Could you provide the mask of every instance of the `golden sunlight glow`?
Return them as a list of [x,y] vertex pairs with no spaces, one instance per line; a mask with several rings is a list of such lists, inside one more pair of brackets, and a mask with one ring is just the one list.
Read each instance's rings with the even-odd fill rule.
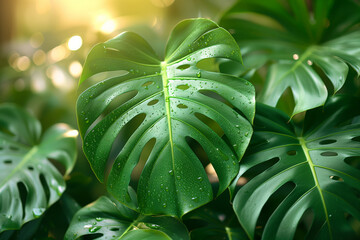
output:
[[102,24],[102,25],[100,29],[100,31],[106,34],[110,34],[116,30],[116,22],[114,20],[110,19],[108,20]]
[[77,130],[70,130],[64,133],[64,137],[77,137],[79,133]]
[[69,71],[72,76],[76,78],[80,76],[82,72],[82,66],[80,62],[78,61],[73,61],[69,66]]
[[81,48],[83,42],[81,37],[77,35],[76,36],[72,36],[68,41],[68,46],[69,50],[74,51],[75,51]]
[[46,60],[46,53],[42,50],[40,49],[38,50],[34,53],[32,58],[34,63],[38,66],[44,64]]
[[21,71],[25,71],[29,68],[31,63],[29,57],[25,56],[24,56],[17,58],[17,62],[16,64],[17,68]]
[[68,57],[70,53],[66,47],[62,45],[59,45],[48,52],[48,57],[51,61],[53,63],[60,61]]
[[168,7],[174,3],[176,1],[174,0],[150,0],[151,2],[154,6],[163,8]]
[[33,34],[30,39],[30,45],[34,48],[38,48],[42,45],[44,41],[44,37],[42,33],[41,32],[37,32]]

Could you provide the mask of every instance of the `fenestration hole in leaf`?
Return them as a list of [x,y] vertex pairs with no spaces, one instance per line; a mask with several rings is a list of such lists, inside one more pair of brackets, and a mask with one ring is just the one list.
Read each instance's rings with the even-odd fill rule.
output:
[[206,96],[217,100],[227,105],[232,108],[234,108],[234,106],[232,104],[219,94],[213,91],[209,90],[199,90],[199,94],[200,93]]
[[337,156],[339,155],[335,152],[334,152],[326,151],[328,152],[323,152],[319,155],[324,156]]
[[160,101],[157,99],[155,99],[150,101],[146,104],[149,106],[151,106],[156,104]]
[[348,157],[344,159],[344,162],[349,165],[353,167],[358,168],[360,167],[360,156],[351,156],[353,157]]
[[25,211],[26,201],[28,193],[28,192],[24,184],[25,183],[19,182],[18,181],[17,185],[20,197],[22,208],[22,219],[26,218],[25,217]]
[[189,146],[195,154],[197,157],[201,162],[204,167],[208,165],[209,164],[209,160],[207,155],[205,151],[199,142],[192,138],[186,135],[185,140]]
[[87,240],[92,240],[97,239],[103,236],[105,234],[100,233],[96,233],[94,234],[89,234],[82,236],[82,238],[80,239]]
[[177,107],[181,109],[185,109],[189,107],[188,106],[184,104],[178,104]]
[[132,135],[145,119],[146,115],[145,113],[140,113],[134,117],[124,125],[113,142],[111,150],[109,155],[107,168],[105,174],[106,172],[105,176],[109,172],[113,164],[115,159],[121,151],[128,140]]
[[110,228],[110,231],[119,231],[120,229],[121,228],[112,227],[114,228]]
[[324,145],[331,144],[337,142],[337,140],[333,139],[326,139],[328,140],[323,140],[319,142],[320,145]]
[[12,160],[8,159],[7,159],[3,161],[5,165],[6,164],[12,164]]
[[303,214],[299,221],[298,225],[296,229],[295,236],[301,236],[301,231],[303,235],[304,229],[307,234],[310,231],[314,220],[314,213],[312,209],[310,208],[308,208]]
[[191,65],[187,64],[183,64],[185,65],[181,65],[177,67],[177,69],[182,70],[188,69]]
[[149,82],[145,82],[143,85],[142,83],[142,87],[146,87],[155,83],[152,81],[147,81]]
[[287,152],[287,155],[291,156],[295,156],[297,153],[297,151],[293,150],[291,150]]
[[40,181],[44,191],[46,197],[46,201],[48,204],[50,197],[50,189],[46,180],[44,174],[41,173],[39,176]]
[[330,176],[329,178],[333,180],[339,181],[343,182],[344,181],[341,177],[335,176]]
[[133,170],[131,175],[131,179],[136,180],[138,180],[145,165],[154,147],[156,142],[156,138],[152,138],[145,144],[140,155],[139,160],[137,164]]
[[189,85],[188,85],[182,84],[184,85],[179,85],[175,88],[182,90],[187,90],[189,87]]
[[360,136],[358,136],[353,138],[350,140],[360,142]]
[[261,226],[261,230],[265,226],[268,219],[275,210],[286,197],[293,191],[296,186],[296,184],[290,181],[284,184],[278,188],[275,192],[272,193],[263,207],[260,213],[260,215],[257,221],[256,226]]
[[280,158],[276,157],[262,162],[256,165],[245,172],[243,176],[248,178],[249,180],[259,175],[263,172],[275,165],[278,161],[279,163]]
[[222,137],[224,134],[224,132],[220,125],[215,121],[212,119],[208,117],[203,114],[197,112],[193,114],[196,116],[194,117],[196,117],[205,124],[209,127],[220,137]]

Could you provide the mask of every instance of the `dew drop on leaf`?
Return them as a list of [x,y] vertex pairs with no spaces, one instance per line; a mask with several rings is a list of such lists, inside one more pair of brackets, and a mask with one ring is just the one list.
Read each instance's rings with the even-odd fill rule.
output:
[[102,219],[104,218],[99,217],[94,218],[97,219],[95,220],[99,222],[104,220]]
[[201,72],[200,71],[196,73],[196,75],[199,79],[201,76]]
[[39,217],[44,213],[45,209],[46,208],[33,208],[32,212],[34,217],[37,218]]
[[90,228],[89,227],[89,232],[92,233],[94,233],[101,229],[101,226],[95,226]]

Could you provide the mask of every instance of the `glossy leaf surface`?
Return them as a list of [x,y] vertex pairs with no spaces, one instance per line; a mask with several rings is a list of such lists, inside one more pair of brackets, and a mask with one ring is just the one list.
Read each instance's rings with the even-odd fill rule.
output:
[[76,141],[77,131],[70,129],[66,124],[59,124],[49,128],[41,137],[41,125],[34,117],[17,106],[8,104],[0,105],[0,231],[14,229],[18,229],[25,223],[33,219],[40,217],[47,208],[60,198],[65,189],[65,182],[63,176],[50,160],[58,163],[65,168],[65,175],[69,174],[75,162],[76,156]]
[[198,240],[216,240],[220,239],[227,240],[244,240],[248,239],[247,235],[240,225],[237,219],[231,204],[230,205],[230,201],[228,191],[226,191],[218,197],[213,201],[187,214],[183,217],[183,221],[189,230],[191,239]]
[[307,113],[302,129],[296,126],[292,122],[288,123],[288,117],[280,111],[265,105],[258,104],[254,125],[254,135],[248,151],[242,162],[240,176],[252,171],[257,171],[254,177],[244,186],[237,193],[234,200],[234,208],[240,222],[248,234],[250,238],[254,239],[254,232],[262,212],[268,209],[270,198],[275,198],[283,195],[273,212],[269,214],[264,226],[263,239],[292,239],[299,223],[305,217],[307,221],[308,230],[306,238],[311,239],[357,239],[349,223],[353,219],[360,220],[360,203],[359,199],[360,183],[360,171],[357,164],[360,156],[360,118],[359,99],[342,96],[330,98],[323,108],[314,109]]
[[80,239],[85,236],[93,235],[93,239],[105,240],[112,239],[141,239],[168,240],[172,239],[177,240],[185,240],[189,239],[188,233],[186,227],[175,218],[163,216],[164,217],[153,217],[140,215],[136,212],[126,207],[115,200],[103,196],[93,203],[83,208],[76,213],[65,236],[65,239]]
[[[160,60],[146,41],[134,33],[126,32],[107,42],[96,45],[91,51],[86,61],[80,83],[85,84],[95,77],[101,78],[98,82],[87,89],[79,96],[77,104],[78,121],[83,141],[83,148],[93,170],[100,181],[107,179],[107,190],[120,201],[133,209],[137,208],[129,201],[128,188],[132,171],[137,164],[144,148],[152,145],[150,154],[142,171],[137,188],[138,201],[141,212],[147,214],[163,214],[180,217],[185,213],[212,200],[213,193],[203,166],[188,142],[195,141],[201,145],[215,169],[220,181],[218,194],[225,190],[238,171],[238,162],[245,150],[252,134],[251,124],[254,114],[254,88],[248,81],[231,76],[198,68],[199,62],[211,58],[226,58],[241,62],[241,55],[236,43],[228,32],[211,21],[204,19],[190,19],[179,23],[172,32],[167,44],[164,60]],[[132,128],[127,137],[122,136],[124,130]],[[216,132],[214,126],[220,131]]]
[[[291,89],[295,104],[292,115],[323,105],[327,98],[329,90],[325,85],[324,78],[330,79],[330,94],[339,90],[343,86],[350,66],[360,75],[360,29],[352,26],[360,22],[360,18],[356,16],[360,9],[360,5],[354,1],[316,1],[307,3],[303,0],[286,2],[275,0],[266,1],[256,0],[244,0],[237,3],[225,14],[220,24],[232,32],[240,47],[244,57],[244,63],[248,70],[259,68],[268,63],[269,68],[264,85],[258,100],[271,106],[276,106],[281,96],[287,89]],[[350,11],[342,19],[343,27],[339,26],[338,19],[342,11],[336,11],[340,7]],[[230,64],[227,68],[239,68]]]

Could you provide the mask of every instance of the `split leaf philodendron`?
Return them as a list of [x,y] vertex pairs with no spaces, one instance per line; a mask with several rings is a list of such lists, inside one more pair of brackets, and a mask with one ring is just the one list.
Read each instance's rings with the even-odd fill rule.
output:
[[[107,190],[121,202],[134,209],[138,207],[128,197],[128,188],[132,171],[137,164],[145,146],[151,146],[151,152],[143,169],[137,187],[137,195],[140,211],[145,214],[163,214],[180,217],[184,214],[212,200],[213,192],[202,164],[188,142],[198,142],[206,153],[219,178],[218,194],[224,191],[238,172],[240,160],[250,140],[252,133],[251,123],[254,116],[254,87],[245,80],[228,75],[201,69],[199,62],[211,58],[225,58],[241,62],[241,55],[237,44],[228,32],[210,20],[204,19],[191,19],[180,22],[171,34],[166,47],[165,58],[161,60],[146,41],[135,33],[126,32],[104,43],[96,45],[88,55],[80,81],[81,85],[96,77],[100,80],[87,89],[79,96],[77,104],[78,121],[83,142],[83,148],[93,170],[100,181],[107,179]],[[127,139],[122,138],[123,144],[119,144],[116,137],[131,124],[137,126]],[[219,132],[212,129],[218,127]]]
[[304,121],[304,126],[300,127],[292,123],[288,124],[289,118],[280,111],[268,106],[258,104],[254,125],[254,135],[242,164],[239,176],[246,175],[250,172],[256,172],[255,176],[244,186],[237,193],[234,199],[234,209],[241,224],[247,232],[250,239],[253,239],[256,226],[263,224],[263,239],[292,239],[300,222],[305,219],[308,225],[306,235],[310,239],[357,239],[356,235],[351,226],[353,219],[360,219],[360,203],[359,199],[360,185],[360,172],[358,164],[360,155],[360,100],[353,97],[337,96],[329,99],[325,106],[308,112]]
[[[354,1],[342,1],[336,0],[307,2],[307,1],[249,0],[244,0],[238,2],[226,12],[219,24],[229,30],[237,41],[244,57],[245,68],[232,63],[225,63],[222,67],[226,72],[251,73],[265,65],[269,67],[264,84],[258,98],[259,101],[275,107],[278,103],[282,95],[287,89],[291,90],[295,105],[291,111],[292,116],[298,113],[323,105],[330,94],[340,90],[344,84],[349,72],[349,64],[360,76],[360,31],[358,27],[360,5]],[[339,7],[346,9],[346,14],[338,11]]]
[[4,104],[0,106],[0,216],[0,231],[19,229],[25,223],[36,218],[42,216],[46,209],[56,202],[65,190],[65,181],[62,174],[58,170],[52,163],[50,159],[61,164],[65,167],[65,175],[68,175],[74,166],[76,157],[76,141],[77,131],[69,128],[67,124],[58,124],[51,127],[42,135],[40,122],[21,108],[11,104]]
[[165,216],[156,217],[148,216],[144,216],[126,207],[117,201],[103,196],[94,202],[78,211],[74,217],[64,238],[68,240],[77,239],[87,235],[93,235],[97,240],[114,239],[120,239],[124,240],[141,239],[166,240],[176,239],[179,240],[189,240],[189,236],[186,227],[176,219],[171,217]]

